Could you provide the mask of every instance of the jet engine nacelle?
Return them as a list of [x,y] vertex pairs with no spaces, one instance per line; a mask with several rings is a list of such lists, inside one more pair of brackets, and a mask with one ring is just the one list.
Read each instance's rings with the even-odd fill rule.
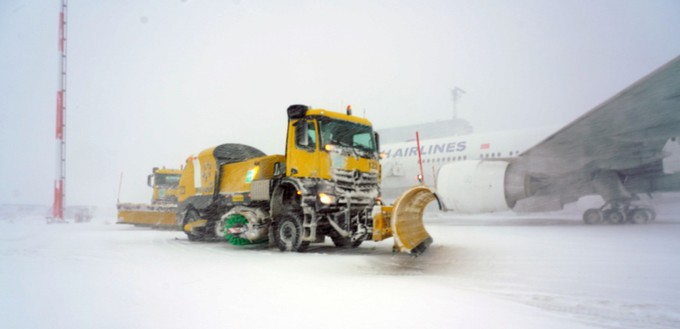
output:
[[526,196],[525,189],[525,175],[514,171],[511,164],[505,161],[495,161],[471,160],[447,164],[441,167],[438,172],[436,182],[437,196],[441,205],[447,210],[452,210],[465,213],[474,213],[504,211],[514,207],[516,201]]

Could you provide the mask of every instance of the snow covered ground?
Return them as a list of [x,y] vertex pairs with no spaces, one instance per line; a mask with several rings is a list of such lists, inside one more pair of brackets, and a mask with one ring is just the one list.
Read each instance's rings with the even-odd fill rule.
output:
[[389,328],[680,328],[680,213],[678,208],[659,213],[659,220],[648,225],[583,226],[576,215],[555,214],[535,216],[467,216],[430,213],[425,222],[435,242],[424,256],[414,258],[390,252],[392,240],[376,243],[367,242],[357,249],[335,249],[328,243],[303,253],[282,253],[274,249],[241,249],[222,243],[190,243],[182,232],[154,230],[114,224],[113,218],[101,218],[85,224],[46,224],[42,218],[0,219],[0,328],[15,328]]

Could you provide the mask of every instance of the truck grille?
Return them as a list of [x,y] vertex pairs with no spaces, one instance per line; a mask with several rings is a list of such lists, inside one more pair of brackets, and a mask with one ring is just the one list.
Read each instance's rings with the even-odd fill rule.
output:
[[356,170],[333,169],[333,180],[335,181],[341,201],[349,196],[353,202],[365,203],[376,198],[378,195],[378,171],[364,172]]

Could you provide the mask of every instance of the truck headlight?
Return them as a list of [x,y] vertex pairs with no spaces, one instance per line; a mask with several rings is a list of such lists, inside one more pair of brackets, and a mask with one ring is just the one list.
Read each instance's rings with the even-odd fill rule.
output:
[[337,199],[337,197],[333,195],[324,193],[319,193],[319,202],[323,204],[328,205],[336,203]]

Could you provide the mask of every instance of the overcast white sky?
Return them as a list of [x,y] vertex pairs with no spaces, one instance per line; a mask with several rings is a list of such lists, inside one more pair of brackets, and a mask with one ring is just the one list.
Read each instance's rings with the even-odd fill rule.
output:
[[[564,125],[680,53],[680,0],[621,1],[314,1],[130,0],[104,1],[70,0],[68,16],[67,167],[67,205],[115,206],[120,174],[124,173],[121,201],[147,202],[151,196],[144,179],[153,166],[179,167],[191,153],[225,142],[244,142],[269,153],[283,153],[287,106],[296,102],[339,111],[351,103],[358,115],[365,113],[377,129],[451,118],[452,113],[451,88],[458,86],[467,92],[459,103],[459,115],[472,123],[477,132],[549,125]],[[0,203],[51,205],[55,172],[55,114],[59,67],[57,41],[60,0],[1,0],[0,9]]]

